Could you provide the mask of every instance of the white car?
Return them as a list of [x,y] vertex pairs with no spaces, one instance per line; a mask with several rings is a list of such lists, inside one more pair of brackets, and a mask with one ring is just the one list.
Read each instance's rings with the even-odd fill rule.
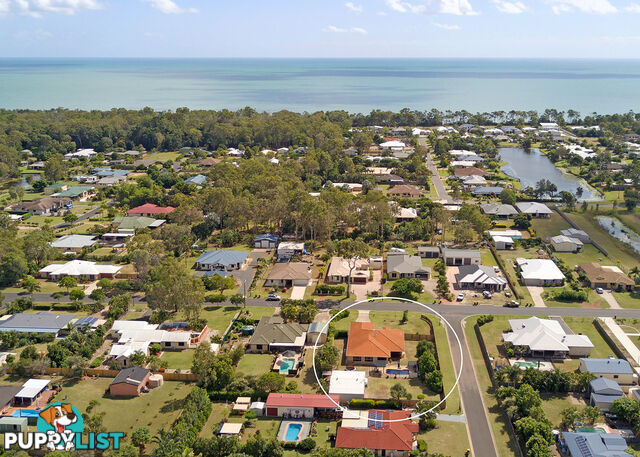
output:
[[599,294],[603,294],[604,292],[603,288],[599,287],[594,290]]
[[466,293],[463,292],[459,293],[457,297],[457,301],[461,301],[465,298],[465,294]]
[[269,294],[266,299],[268,301],[280,301],[281,299],[282,298],[278,295],[274,294]]

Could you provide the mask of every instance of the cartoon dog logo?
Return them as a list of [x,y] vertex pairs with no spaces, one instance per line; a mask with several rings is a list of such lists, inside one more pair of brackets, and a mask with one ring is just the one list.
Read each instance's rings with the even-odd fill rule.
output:
[[[69,435],[77,433],[74,426],[78,424],[79,420],[79,414],[71,404],[67,403],[56,403],[46,408],[39,414],[38,425],[38,429],[46,428],[45,432],[49,435],[57,434],[60,435]],[[68,450],[74,446],[72,441],[62,440],[57,443],[62,444],[66,441],[66,445],[57,447]],[[52,444],[57,440],[50,440],[48,448],[52,449],[56,447]]]

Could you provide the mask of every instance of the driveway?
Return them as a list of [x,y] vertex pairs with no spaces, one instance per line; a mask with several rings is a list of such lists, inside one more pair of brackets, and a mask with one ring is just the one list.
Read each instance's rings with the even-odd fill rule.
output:
[[616,299],[613,295],[611,291],[607,290],[606,290],[601,294],[605,301],[609,304],[610,308],[615,309],[622,309]]
[[256,271],[258,264],[258,259],[266,256],[264,251],[255,250],[250,253],[249,254],[246,266],[240,270],[236,270],[231,273],[234,278],[238,281],[240,285],[238,293],[243,293],[245,289],[248,290],[253,281]]
[[625,332],[617,323],[614,318],[608,317],[601,318],[601,320],[611,331],[616,338],[622,345],[632,358],[635,363],[633,364],[636,366],[640,365],[640,349],[636,345],[629,337]]
[[380,291],[382,275],[382,270],[373,270],[373,280],[369,281],[365,284],[351,284],[351,291],[353,296],[356,301],[358,301],[366,299],[369,293],[373,292]]
[[293,286],[292,290],[291,291],[291,297],[289,297],[293,300],[303,300],[306,289],[306,286]]
[[545,305],[543,298],[542,300],[542,294],[544,293],[544,289],[543,287],[535,286],[527,286],[528,290],[529,291],[533,301],[535,307],[546,307],[546,303]]

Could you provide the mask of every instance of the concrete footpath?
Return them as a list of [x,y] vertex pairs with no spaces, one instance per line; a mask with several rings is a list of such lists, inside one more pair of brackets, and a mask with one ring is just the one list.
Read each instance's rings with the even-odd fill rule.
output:
[[602,317],[601,320],[609,329],[618,340],[633,359],[635,366],[640,366],[640,350],[624,331],[616,322],[614,318],[608,317]]

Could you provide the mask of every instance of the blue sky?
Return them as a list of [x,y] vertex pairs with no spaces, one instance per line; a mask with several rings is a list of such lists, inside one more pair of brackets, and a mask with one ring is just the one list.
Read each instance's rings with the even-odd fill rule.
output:
[[0,56],[7,57],[523,57],[640,58],[640,0],[351,0],[237,0],[233,1],[211,0],[0,0]]

